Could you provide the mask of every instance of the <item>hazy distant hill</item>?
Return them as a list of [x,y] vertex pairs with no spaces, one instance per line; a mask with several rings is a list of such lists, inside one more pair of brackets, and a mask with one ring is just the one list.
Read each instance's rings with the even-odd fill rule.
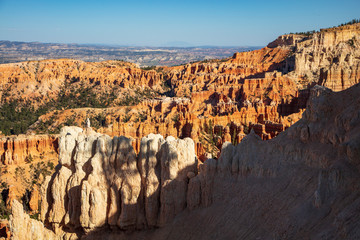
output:
[[50,43],[26,42],[0,41],[0,63],[7,63],[34,60],[38,60],[60,58],[69,58],[87,61],[98,61],[119,59],[139,64],[141,66],[164,65],[169,66],[208,59],[231,57],[234,52],[253,50],[261,47],[215,47],[211,46],[199,47],[139,47],[121,46],[90,44],[64,44]]

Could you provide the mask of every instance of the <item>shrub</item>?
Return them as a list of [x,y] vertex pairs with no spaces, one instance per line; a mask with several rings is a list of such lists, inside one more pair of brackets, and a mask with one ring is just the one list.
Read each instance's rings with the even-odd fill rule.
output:
[[6,189],[8,188],[8,184],[5,182],[1,182],[1,188]]
[[179,114],[178,114],[174,115],[175,116],[171,119],[176,123],[178,122],[180,117]]
[[130,115],[126,115],[122,120],[124,123],[128,122],[131,118],[131,116]]
[[31,154],[30,153],[27,157],[26,155],[25,162],[27,163],[31,163],[33,160],[33,158]]
[[0,200],[0,218],[3,219],[9,219],[9,217],[11,213],[10,209],[7,208],[5,203],[1,198]]
[[48,162],[47,165],[50,169],[51,170],[55,169],[54,168],[54,163],[52,162]]
[[147,119],[147,115],[144,113],[138,113],[138,115],[136,119],[135,118],[135,122],[140,122],[138,121],[143,122]]
[[33,219],[40,221],[39,217],[39,213],[34,213],[36,214],[32,214],[31,213],[30,218]]
[[143,67],[140,69],[147,71],[151,70],[155,70],[156,68],[156,66],[146,66],[148,67]]
[[106,117],[104,113],[100,113],[95,116],[90,117],[91,126],[97,129],[101,127],[105,127]]
[[219,151],[219,149],[216,145],[216,140],[219,136],[214,134],[214,128],[212,120],[209,120],[207,124],[206,122],[202,127],[199,138],[200,141],[206,151],[206,152],[211,154],[213,158],[216,158]]

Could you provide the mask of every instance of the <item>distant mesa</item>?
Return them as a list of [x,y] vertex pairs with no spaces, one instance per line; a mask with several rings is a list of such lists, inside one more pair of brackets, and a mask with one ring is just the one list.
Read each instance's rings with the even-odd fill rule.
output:
[[65,58],[76,59],[90,62],[94,62],[106,60],[121,60],[138,64],[140,66],[170,66],[183,64],[185,63],[207,59],[212,59],[225,58],[231,56],[234,52],[254,49],[254,47],[200,47],[200,48],[173,46],[173,45],[158,47],[130,46],[126,46],[102,44],[70,44],[48,43],[20,42],[0,41],[0,63],[9,63],[49,59],[58,59]]

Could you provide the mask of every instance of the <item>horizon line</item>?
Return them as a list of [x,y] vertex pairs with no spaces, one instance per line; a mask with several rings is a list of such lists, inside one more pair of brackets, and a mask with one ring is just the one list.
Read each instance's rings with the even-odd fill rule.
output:
[[31,43],[48,44],[69,45],[93,45],[113,47],[141,47],[162,48],[210,48],[214,47],[223,48],[248,48],[252,47],[253,48],[264,47],[267,45],[215,45],[217,44],[211,45],[212,44],[197,45],[189,44],[188,46],[184,46],[168,45],[168,47],[166,43],[162,45],[141,45],[136,44],[134,45],[126,44],[122,44],[100,43],[77,43],[73,42],[73,43],[69,42],[65,43],[57,42],[53,42],[31,41],[27,41],[11,40],[7,40],[1,39],[0,42],[4,42],[23,43]]

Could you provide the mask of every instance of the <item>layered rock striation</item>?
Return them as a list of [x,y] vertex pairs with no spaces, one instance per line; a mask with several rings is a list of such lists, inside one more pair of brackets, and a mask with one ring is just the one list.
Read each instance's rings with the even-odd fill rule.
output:
[[[128,138],[122,137],[111,138],[88,129],[72,127],[62,129],[60,140],[60,163],[58,171],[42,185],[42,208],[41,219],[60,234],[70,235],[77,229],[84,239],[96,239],[100,236],[109,238],[118,236],[134,239],[145,237],[149,239],[185,239],[222,239],[245,238],[250,239],[269,238],[293,239],[306,238],[355,239],[360,236],[358,216],[359,202],[359,166],[360,152],[358,148],[360,127],[359,108],[360,85],[341,92],[333,92],[325,87],[315,86],[311,92],[310,99],[302,119],[270,141],[263,141],[253,131],[236,146],[229,143],[223,144],[220,158],[207,160],[197,168],[193,141],[188,138],[181,140],[152,134],[142,139],[140,152],[137,157]],[[155,227],[161,227],[155,230],[146,230]],[[136,230],[131,233],[123,230]]]
[[58,171],[51,177],[47,178],[41,190],[42,201],[41,208],[41,219],[48,224],[57,232],[66,229],[88,232],[100,228],[108,227],[123,229],[141,229],[162,226],[169,222],[179,213],[186,208],[186,203],[188,187],[188,175],[195,175],[197,171],[197,162],[194,147],[194,143],[189,137],[182,140],[169,137],[165,139],[161,136],[152,134],[142,139],[139,156],[136,155],[129,138],[123,137],[111,137],[94,132],[91,128],[82,129],[75,127],[66,127],[61,130],[59,145],[60,150]]
[[2,92],[7,92],[1,96],[1,101],[10,101],[14,99],[26,103],[30,101],[34,106],[39,106],[47,102],[58,98],[58,94],[65,83],[75,86],[75,90],[84,87],[91,87],[98,93],[103,93],[111,91],[116,86],[120,89],[118,94],[124,93],[121,90],[134,86],[161,89],[161,76],[155,71],[145,71],[137,67],[137,65],[121,61],[108,61],[96,63],[84,62],[85,61],[66,59],[59,59],[55,60],[33,61],[19,63],[3,64],[0,65],[0,83],[2,87]]
[[[47,129],[57,129],[76,113],[75,121],[79,127],[87,117],[97,118],[101,114],[107,118],[98,131],[113,136],[124,135],[135,139],[134,148],[139,153],[141,138],[150,133],[157,133],[165,136],[190,137],[195,141],[197,156],[202,157],[204,144],[199,141],[209,121],[224,128],[229,124],[231,137],[235,140],[240,133],[241,124],[246,129],[254,127],[255,132],[263,139],[270,139],[299,120],[309,98],[309,90],[314,84],[323,85],[335,91],[343,90],[359,82],[359,23],[332,29],[324,29],[319,32],[308,35],[291,34],[281,36],[265,48],[249,52],[237,53],[231,58],[222,60],[213,60],[172,67],[160,67],[153,71],[136,70],[135,66],[115,62],[93,63],[67,63],[66,59],[55,63],[48,61],[39,62],[43,71],[50,67],[59,81],[63,78],[68,79],[75,79],[73,84],[83,83],[96,88],[119,87],[119,100],[123,91],[131,91],[126,87],[137,86],[161,90],[172,98],[164,96],[150,100],[145,100],[131,107],[118,107],[115,102],[112,108],[104,109],[71,109],[51,112],[40,117],[38,122],[31,127],[32,131],[38,129],[45,123],[50,123]],[[62,65],[69,66],[64,67],[66,74],[61,72]],[[24,70],[27,63],[22,63]],[[40,75],[44,81],[47,77]],[[93,75],[96,81],[91,80]],[[123,75],[119,73],[125,71]]]
[[41,222],[31,218],[24,210],[22,204],[16,200],[14,200],[12,206],[12,214],[10,215],[9,226],[10,230],[7,237],[10,235],[10,239],[29,239],[33,240],[38,239],[44,239],[51,240],[60,239],[60,236],[55,236],[54,232],[44,227],[44,224]]
[[281,36],[267,47],[276,48],[280,47],[286,49],[292,49],[292,55],[286,60],[287,64],[283,70],[284,73],[289,73],[303,88],[313,84],[317,84],[325,86],[335,91],[339,91],[344,90],[357,83],[359,83],[360,75],[360,23],[349,25],[340,27],[327,29],[321,29],[320,31],[310,35],[293,35],[293,34]]
[[24,163],[33,161],[36,158],[44,158],[44,157],[48,158],[49,155],[57,157],[58,149],[58,137],[55,135],[19,135],[17,136],[12,136],[4,137],[0,138],[0,155],[2,164],[7,165],[19,165]]
[[[248,52],[236,53],[232,58],[220,60],[212,60],[171,67],[158,67],[154,70],[147,71],[136,67],[136,65],[119,61],[109,61],[97,63],[89,63],[68,59],[35,61],[0,65],[0,80],[2,88],[2,99],[8,101],[19,98],[23,102],[29,102],[37,106],[56,99],[66,83],[69,88],[77,89],[88,88],[99,96],[104,96],[113,90],[115,100],[108,109],[93,109],[86,108],[51,111],[41,117],[30,129],[36,131],[43,129],[55,131],[71,120],[79,126],[89,117],[98,118],[105,114],[107,123],[101,122],[100,131],[111,136],[124,135],[136,139],[135,150],[139,151],[141,138],[150,133],[157,133],[165,136],[184,137],[192,137],[199,149],[204,146],[198,140],[206,122],[213,121],[214,125],[220,125],[224,128],[228,125],[241,125],[247,129],[251,126],[255,126],[255,132],[263,139],[270,139],[300,119],[309,95],[309,90],[314,84],[323,85],[335,91],[343,90],[359,82],[359,23],[325,30],[307,35],[295,34],[283,35],[263,49]],[[117,105],[132,104],[131,99],[142,99],[145,89],[157,92],[159,97],[136,102],[130,107],[122,107]],[[230,135],[236,137],[240,132],[239,127],[230,127]],[[198,157],[203,153],[197,150]]]

